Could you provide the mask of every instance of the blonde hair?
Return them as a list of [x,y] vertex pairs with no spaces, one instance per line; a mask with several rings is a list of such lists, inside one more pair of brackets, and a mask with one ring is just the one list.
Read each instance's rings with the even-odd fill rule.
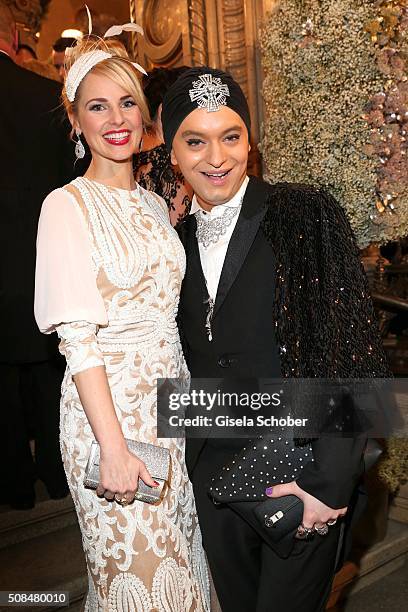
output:
[[[133,98],[140,110],[144,126],[149,127],[151,123],[148,107],[139,78],[137,69],[132,64],[124,45],[116,40],[98,38],[93,36],[86,36],[74,46],[66,50],[64,67],[67,74],[70,69],[77,60],[84,54],[92,51],[101,50],[112,54],[112,57],[105,59],[94,66],[89,72],[90,73],[108,78],[126,91]],[[82,81],[79,85],[73,102],[69,102],[65,88],[65,84],[62,92],[62,100],[65,108],[68,115],[75,115],[77,103],[81,95]],[[83,78],[86,79],[87,75]]]

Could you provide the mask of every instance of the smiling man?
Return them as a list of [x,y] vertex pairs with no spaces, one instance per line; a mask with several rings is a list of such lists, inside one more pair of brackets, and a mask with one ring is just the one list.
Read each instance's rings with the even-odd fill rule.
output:
[[[240,188],[246,176],[249,145],[247,128],[243,120],[230,108],[223,105],[215,115],[211,115],[204,109],[197,109],[196,113],[189,114],[183,122],[183,129],[178,131],[173,142],[172,162],[176,163],[177,155],[183,156],[184,170],[187,175],[193,175],[196,183],[196,198],[201,208],[209,212],[216,206],[225,204],[231,200]],[[212,163],[209,168],[207,157],[209,148],[211,148]],[[188,158],[184,159],[183,150],[190,152]]]
[[[284,184],[272,185],[246,174],[250,136],[250,114],[244,94],[231,75],[206,67],[187,70],[168,92],[163,102],[162,119],[166,146],[195,192],[192,208],[180,231],[187,255],[187,267],[182,290],[179,314],[186,359],[193,378],[269,378],[292,377],[316,378],[385,376],[388,372],[355,241],[342,209],[325,193],[305,186]],[[270,439],[273,451],[265,451],[270,468],[265,486],[267,497],[297,496],[303,503],[303,520],[293,535],[289,549],[269,546],[261,531],[248,522],[233,503],[215,505],[208,494],[212,479],[232,461],[243,445],[240,439],[191,439],[187,441],[187,463],[194,488],[204,545],[223,612],[317,612],[325,607],[338,558],[344,527],[343,517],[349,508],[362,470],[363,438],[288,441],[279,436]],[[243,482],[241,488],[250,490],[251,483]]]

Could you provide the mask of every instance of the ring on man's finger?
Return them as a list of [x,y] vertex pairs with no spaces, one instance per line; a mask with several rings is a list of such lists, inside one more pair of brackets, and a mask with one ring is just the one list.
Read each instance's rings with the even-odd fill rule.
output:
[[332,520],[328,520],[327,523],[328,526],[333,526],[337,523],[337,519],[330,519]]
[[314,531],[319,535],[321,536],[325,536],[327,535],[329,531],[329,526],[328,528],[327,524],[322,524],[324,525],[314,527]]
[[312,536],[314,531],[313,528],[309,528],[305,527],[303,523],[298,526],[296,535],[294,536],[298,539],[307,539]]

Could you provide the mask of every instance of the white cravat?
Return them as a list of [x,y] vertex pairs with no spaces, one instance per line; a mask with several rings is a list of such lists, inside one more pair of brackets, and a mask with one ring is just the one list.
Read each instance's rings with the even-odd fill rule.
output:
[[[229,242],[237,222],[239,216],[243,198],[249,181],[249,177],[246,177],[237,193],[233,197],[230,201],[214,206],[210,212],[203,211],[213,218],[220,216],[225,212],[226,208],[238,207],[238,213],[233,219],[223,235],[222,234],[216,243],[210,243],[206,248],[200,243],[198,244],[202,268],[207,286],[209,297],[215,300],[222,269],[224,262]],[[190,215],[203,210],[198,203],[195,194],[192,200]]]

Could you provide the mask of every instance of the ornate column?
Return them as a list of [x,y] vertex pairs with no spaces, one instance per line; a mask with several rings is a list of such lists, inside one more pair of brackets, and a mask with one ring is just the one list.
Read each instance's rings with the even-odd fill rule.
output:
[[188,7],[189,21],[189,27],[191,54],[191,65],[208,65],[208,50],[207,29],[207,25],[205,4],[205,0],[190,0]]

